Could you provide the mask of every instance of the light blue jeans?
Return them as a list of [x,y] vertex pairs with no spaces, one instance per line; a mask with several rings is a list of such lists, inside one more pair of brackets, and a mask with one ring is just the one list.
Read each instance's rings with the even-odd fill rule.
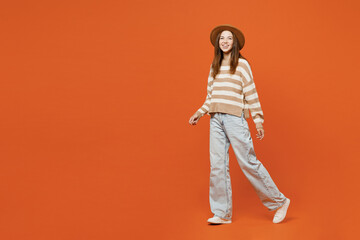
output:
[[246,177],[250,182],[263,204],[267,207],[270,212],[280,207],[285,203],[286,197],[280,192],[270,176],[268,172],[261,162],[257,159],[254,150],[253,144],[248,125],[243,113],[241,117],[224,113],[210,113],[210,187],[209,196],[211,211],[215,216],[230,220],[232,217],[232,191],[229,170],[229,146],[231,144],[239,165]]

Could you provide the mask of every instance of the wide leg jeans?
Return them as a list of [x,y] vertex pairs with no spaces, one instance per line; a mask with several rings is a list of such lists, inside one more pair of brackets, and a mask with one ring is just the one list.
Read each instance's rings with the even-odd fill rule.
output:
[[209,196],[211,211],[215,216],[230,220],[232,217],[232,191],[229,170],[229,146],[231,145],[236,156],[239,165],[242,171],[250,182],[263,204],[267,207],[270,212],[280,207],[285,203],[286,197],[280,192],[264,166],[257,158],[254,149],[253,144],[248,125],[243,113],[241,117],[224,113],[211,113],[210,124],[210,187]]

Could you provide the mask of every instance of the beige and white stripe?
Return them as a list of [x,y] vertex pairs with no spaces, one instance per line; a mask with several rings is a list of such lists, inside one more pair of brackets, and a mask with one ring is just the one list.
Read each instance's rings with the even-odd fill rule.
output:
[[212,69],[210,68],[207,87],[207,96],[203,105],[198,109],[197,114],[201,116],[215,112],[221,112],[241,116],[242,112],[245,111],[245,117],[249,118],[248,110],[250,110],[253,120],[257,128],[261,128],[264,121],[263,113],[253,78],[251,68],[248,62],[244,59],[239,58],[238,66],[234,74],[230,74],[230,66],[227,64],[223,64],[220,68],[220,70],[214,80],[211,75]]

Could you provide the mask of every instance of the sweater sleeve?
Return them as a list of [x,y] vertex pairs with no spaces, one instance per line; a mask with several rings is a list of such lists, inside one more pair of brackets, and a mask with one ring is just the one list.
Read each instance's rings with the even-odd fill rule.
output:
[[212,73],[212,69],[210,66],[210,70],[208,78],[207,89],[207,95],[204,104],[196,111],[197,115],[201,117],[206,114],[210,114],[207,112],[209,111],[212,88],[213,78],[211,75]]
[[252,118],[256,126],[256,128],[263,128],[262,124],[264,123],[264,118],[262,109],[260,103],[259,99],[253,78],[250,66],[249,64],[246,64],[247,68],[242,71],[241,72],[242,77],[244,85],[243,86],[243,90],[245,102],[245,108],[247,108],[250,110]]

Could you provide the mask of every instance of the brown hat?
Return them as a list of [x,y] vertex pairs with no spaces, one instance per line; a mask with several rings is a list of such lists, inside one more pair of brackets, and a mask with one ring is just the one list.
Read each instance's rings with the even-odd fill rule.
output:
[[223,24],[225,25],[221,25],[217,26],[211,31],[210,36],[210,40],[213,46],[215,46],[216,38],[218,34],[225,30],[228,30],[232,32],[237,37],[239,44],[239,49],[240,51],[243,47],[245,43],[245,39],[244,35],[240,30],[233,26],[228,24]]

